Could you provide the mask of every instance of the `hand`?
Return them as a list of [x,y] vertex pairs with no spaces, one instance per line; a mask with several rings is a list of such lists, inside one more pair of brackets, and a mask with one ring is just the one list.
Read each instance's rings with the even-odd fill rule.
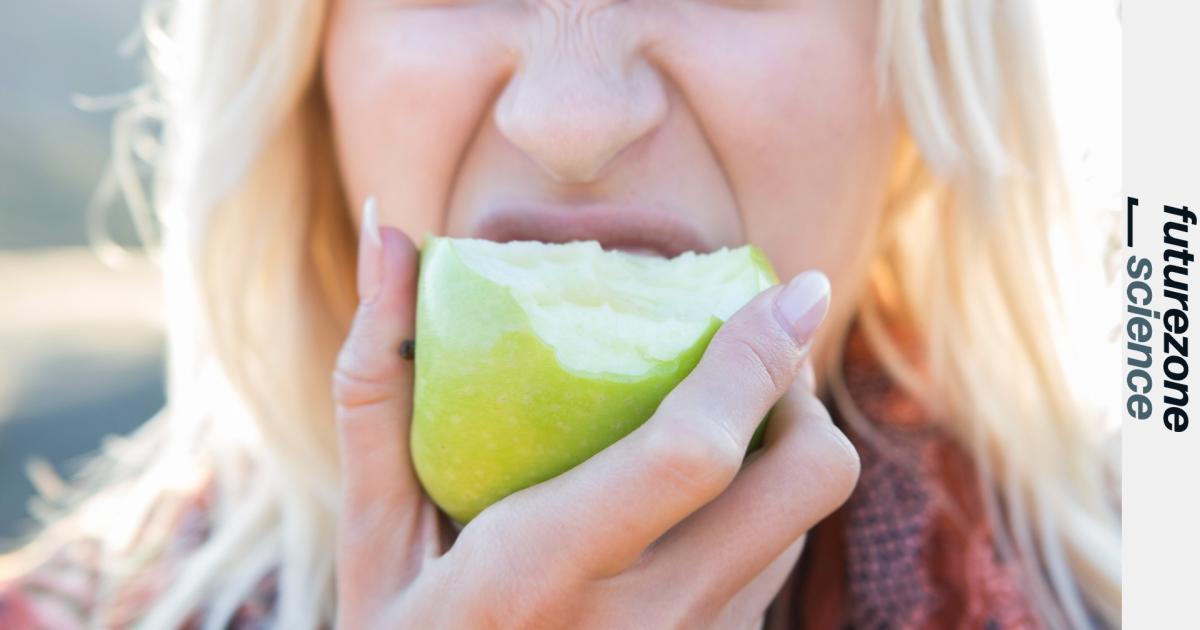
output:
[[[618,627],[756,627],[795,563],[808,530],[844,502],[858,478],[858,456],[814,395],[806,348],[828,305],[828,283],[821,274],[808,273],[764,292],[736,313],[717,333],[696,369],[665,399],[651,419],[631,434],[565,474],[517,493],[489,507],[465,527],[451,546],[440,536],[438,512],[421,491],[410,464],[408,439],[414,365],[398,356],[399,343],[413,336],[418,257],[411,241],[396,229],[376,230],[373,208],[365,211],[359,263],[360,304],[353,329],[340,354],[334,384],[344,483],[337,556],[338,622],[340,628]],[[743,465],[743,455],[757,423],[774,406],[764,446]]]

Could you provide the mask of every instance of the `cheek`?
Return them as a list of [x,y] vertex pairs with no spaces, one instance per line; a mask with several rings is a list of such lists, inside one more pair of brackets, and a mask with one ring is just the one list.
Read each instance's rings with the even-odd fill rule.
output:
[[691,19],[691,37],[707,39],[710,46],[688,46],[693,51],[707,51],[679,61],[689,98],[721,162],[735,196],[748,240],[763,248],[784,278],[809,268],[823,269],[839,289],[860,282],[868,255],[866,238],[880,218],[896,129],[895,113],[878,105],[874,73],[874,5],[845,0],[841,5],[815,3],[801,11],[731,14],[718,19]]
[[332,17],[324,53],[326,94],[330,106],[339,165],[349,204],[356,210],[367,195],[378,197],[382,222],[402,228],[417,239],[426,231],[440,231],[446,200],[462,154],[473,133],[501,73],[500,58],[485,16],[457,20],[450,12],[400,10],[357,3],[343,3]]

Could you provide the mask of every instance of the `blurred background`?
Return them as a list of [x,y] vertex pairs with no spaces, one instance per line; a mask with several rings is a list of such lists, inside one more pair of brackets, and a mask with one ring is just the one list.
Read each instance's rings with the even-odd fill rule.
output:
[[[163,405],[161,324],[158,312],[158,283],[151,264],[137,256],[115,269],[102,264],[89,245],[84,211],[108,163],[112,111],[86,112],[77,107],[80,95],[101,96],[127,91],[141,81],[138,61],[122,58],[117,51],[136,29],[142,4],[137,0],[43,0],[0,3],[0,306],[0,549],[20,530],[33,489],[25,472],[32,458],[41,458],[65,473],[73,460],[97,447],[104,434],[129,432]],[[112,212],[111,231],[123,243],[135,242],[127,213]]]
[[[0,2],[0,547],[4,549],[27,523],[27,503],[33,492],[27,471],[40,465],[68,475],[80,457],[98,448],[104,435],[129,432],[163,406],[163,347],[158,281],[153,266],[141,256],[123,257],[120,265],[102,264],[88,236],[86,208],[109,160],[112,111],[86,111],[80,107],[135,88],[141,80],[140,63],[130,45],[139,19],[141,0],[33,0]],[[1078,200],[1105,222],[1116,218],[1120,192],[1120,34],[1116,0],[1042,0],[1041,6],[1048,50],[1047,58],[1068,172]],[[136,244],[132,223],[119,206],[103,224],[119,243]]]

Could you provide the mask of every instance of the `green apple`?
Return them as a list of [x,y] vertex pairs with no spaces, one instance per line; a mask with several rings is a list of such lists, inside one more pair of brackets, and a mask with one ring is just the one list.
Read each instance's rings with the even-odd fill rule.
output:
[[595,240],[553,244],[525,241],[504,243],[426,236],[421,257],[416,326],[416,366],[411,447],[415,469],[429,496],[450,516],[463,524],[500,498],[565,472],[631,432],[650,417],[666,395],[694,368],[713,335],[725,320],[758,293],[779,281],[766,258],[754,245],[702,254],[688,252],[670,259],[604,250]]

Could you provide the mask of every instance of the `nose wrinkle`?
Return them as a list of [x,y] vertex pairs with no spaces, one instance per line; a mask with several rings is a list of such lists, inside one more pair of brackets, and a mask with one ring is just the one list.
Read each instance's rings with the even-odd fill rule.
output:
[[663,86],[650,65],[637,57],[636,38],[612,20],[601,20],[600,4],[609,5],[608,1],[601,3],[548,3],[537,28],[531,35],[526,56],[497,102],[495,114],[496,127],[512,143],[558,181],[577,183],[593,180],[620,151],[653,130],[666,115],[667,101]]

